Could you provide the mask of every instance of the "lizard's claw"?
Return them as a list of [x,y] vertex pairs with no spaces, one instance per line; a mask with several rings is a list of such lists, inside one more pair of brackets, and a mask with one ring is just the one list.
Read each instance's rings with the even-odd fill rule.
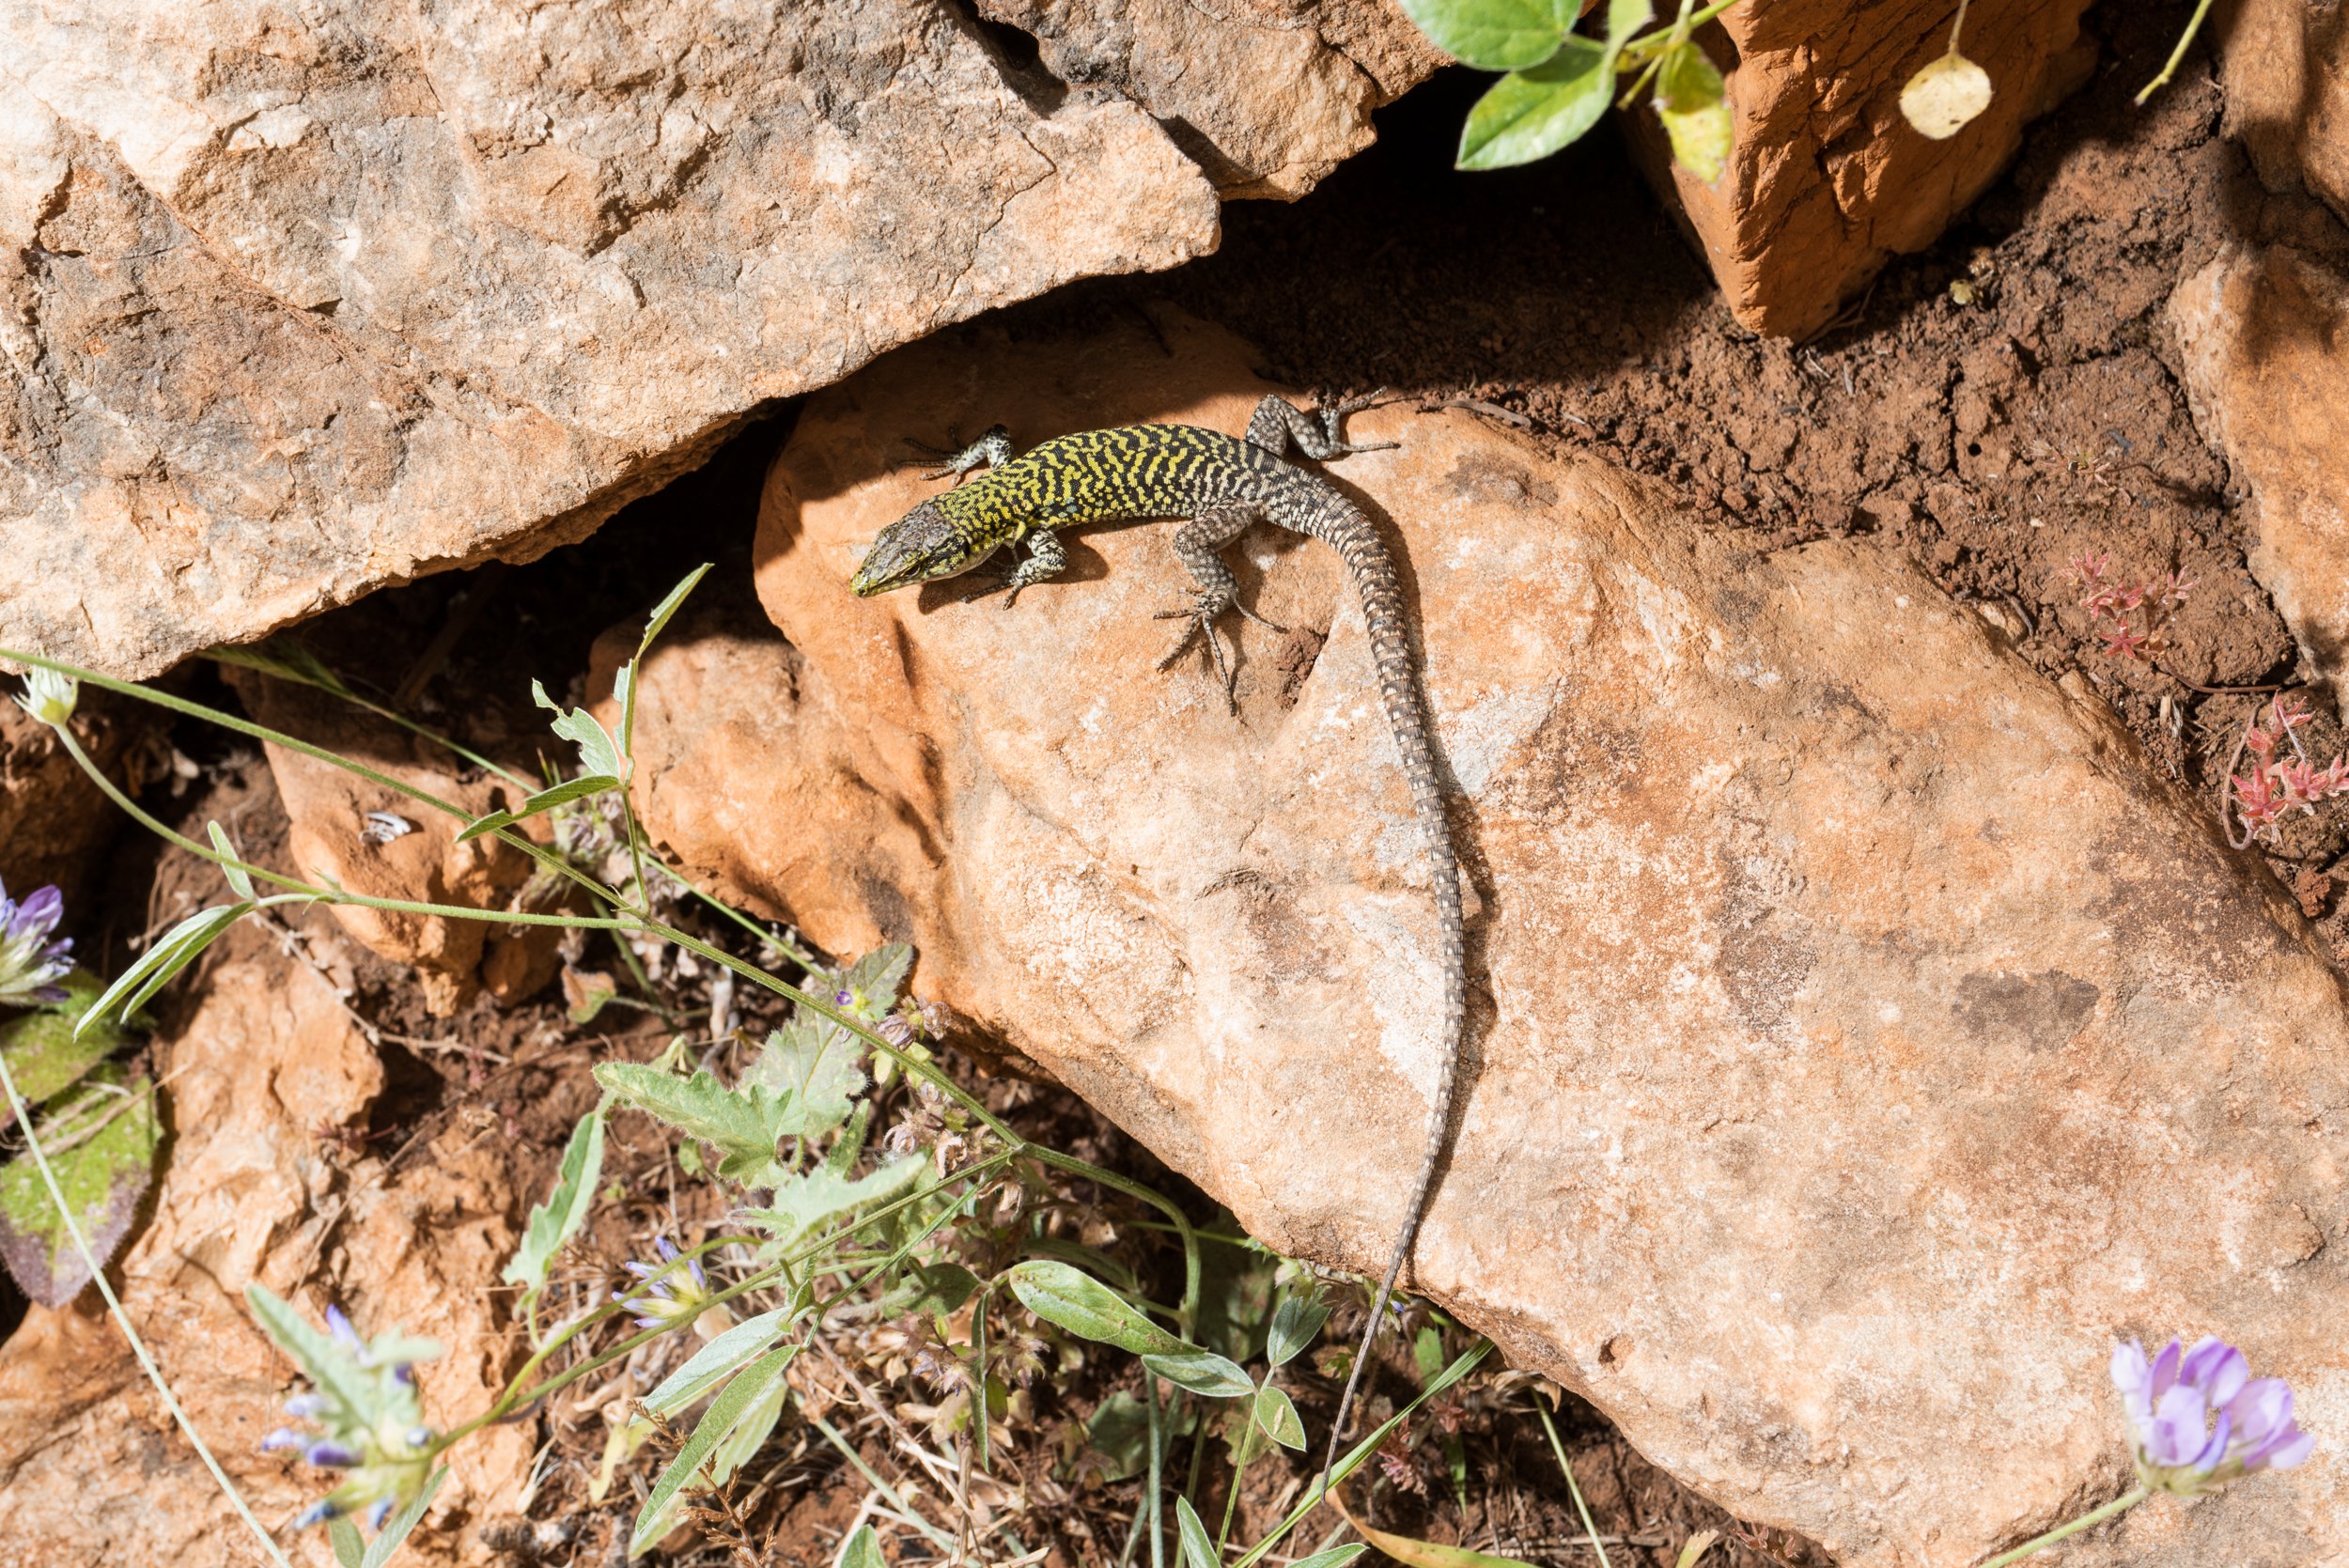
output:
[[1351,413],[1374,407],[1385,400],[1388,389],[1382,386],[1364,396],[1334,404],[1319,403],[1315,411],[1321,422],[1328,441],[1337,451],[1332,455],[1348,455],[1369,451],[1399,449],[1400,442],[1389,442],[1352,443],[1345,442],[1341,433],[1344,420]]
[[1204,640],[1215,671],[1221,678],[1230,710],[1236,715],[1238,711],[1236,693],[1236,673],[1214,629],[1214,618],[1220,610],[1204,598],[1191,607],[1157,613],[1154,619],[1183,619],[1189,622],[1182,634],[1157,664],[1161,671],[1174,663],[1195,641]]

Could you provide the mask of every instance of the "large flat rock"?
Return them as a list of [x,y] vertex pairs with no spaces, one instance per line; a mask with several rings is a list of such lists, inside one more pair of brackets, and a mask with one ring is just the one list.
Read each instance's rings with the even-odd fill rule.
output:
[[[2071,1560],[2177,1566],[2327,1561],[2348,1521],[2349,1378],[2341,1368],[2344,990],[2278,888],[2148,768],[2108,713],[2074,705],[1901,559],[1843,542],[1755,557],[1681,523],[1657,490],[1597,463],[1560,463],[1468,416],[1358,415],[1356,434],[1403,442],[1336,469],[1402,541],[1471,882],[1471,1060],[1454,1149],[1411,1278],[1530,1365],[1581,1389],[1654,1461],[1742,1515],[1794,1528],[1864,1568],[1956,1568],[2121,1489],[2127,1464],[2105,1362],[2117,1337],[2223,1332],[2299,1388],[2320,1458],[2188,1509],[2157,1502]],[[1397,1226],[1433,1079],[1437,938],[1401,768],[1377,710],[1362,624],[1326,550],[1261,531],[1241,543],[1243,593],[1290,634],[1242,626],[1238,719],[1197,669],[1152,670],[1185,583],[1163,528],[1091,530],[1071,542],[1072,571],[1005,610],[949,584],[859,602],[842,585],[867,540],[931,488],[899,466],[899,439],[1008,420],[1020,440],[1149,416],[1239,428],[1262,388],[1229,338],[1172,318],[1165,334],[1021,342],[969,327],[889,357],[812,404],[770,480],[757,553],[759,595],[787,643],[741,626],[689,628],[649,662],[640,709],[641,803],[673,853],[846,952],[888,935],[921,945],[914,987],[1000,1031],[1288,1251],[1375,1269]]]
[[12,567],[0,586],[0,643],[145,676],[213,642],[249,639],[386,583],[492,557],[523,560],[583,534],[697,459],[749,410],[833,380],[888,347],[1081,276],[1172,266],[1217,243],[1220,186],[1295,194],[1369,137],[1367,112],[1434,62],[1387,0],[1334,0],[1297,14],[1272,8],[1152,25],[1149,7],[1053,17],[1054,47],[1119,65],[1074,86],[1019,58],[1020,39],[944,0],[534,7],[342,0],[296,10],[249,0],[119,0],[97,7],[12,0],[0,8],[0,497]]

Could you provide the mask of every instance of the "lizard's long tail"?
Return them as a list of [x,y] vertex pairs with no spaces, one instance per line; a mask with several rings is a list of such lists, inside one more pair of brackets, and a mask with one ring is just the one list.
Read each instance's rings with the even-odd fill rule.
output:
[[1464,922],[1455,850],[1435,768],[1424,689],[1411,659],[1401,591],[1392,559],[1369,519],[1348,504],[1323,519],[1315,531],[1340,552],[1359,591],[1384,707],[1394,736],[1423,832],[1439,924],[1443,970],[1440,1064],[1421,1167],[1407,1203],[1401,1227],[1333,1421],[1318,1497],[1326,1496],[1350,1410],[1397,1280],[1416,1240],[1448,1132],[1465,1021],[1466,971]]

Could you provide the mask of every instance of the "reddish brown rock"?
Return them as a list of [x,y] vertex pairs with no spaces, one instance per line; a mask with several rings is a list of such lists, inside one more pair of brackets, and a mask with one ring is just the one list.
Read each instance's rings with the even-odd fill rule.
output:
[[2349,670],[2349,448],[2341,435],[2349,427],[2349,272],[2287,246],[2230,246],[2182,283],[2169,305],[2195,416],[2206,436],[2227,456],[2239,485],[2248,491],[2255,539],[2248,562],[2290,625],[2314,672],[2340,702]]
[[2299,0],[2233,0],[2217,15],[2227,132],[2242,141],[2264,180],[2273,188],[2304,187],[2349,220],[2349,13],[2339,5]]
[[[491,1293],[515,1239],[506,1219],[515,1201],[495,1158],[464,1148],[461,1132],[389,1172],[379,1157],[351,1163],[334,1157],[328,1134],[361,1121],[382,1084],[381,1067],[325,982],[257,933],[239,933],[202,978],[178,1029],[157,1044],[173,1141],[150,1222],[118,1267],[123,1302],[180,1403],[252,1507],[303,1568],[333,1564],[323,1531],[282,1528],[324,1489],[320,1474],[258,1450],[296,1376],[251,1320],[241,1293],[257,1281],[317,1315],[336,1301],[370,1330],[394,1325],[439,1339],[453,1355],[420,1371],[428,1418],[445,1423],[485,1408],[498,1385],[503,1296]],[[93,1291],[64,1310],[36,1309],[0,1348],[0,1568],[56,1568],[65,1564],[245,1565],[258,1560],[249,1536],[148,1382]],[[452,1451],[453,1474],[426,1524],[420,1561],[484,1563],[490,1556],[464,1522],[511,1505],[529,1466],[531,1442],[522,1427],[491,1427]]]
[[[121,821],[120,813],[74,761],[48,726],[28,716],[9,695],[18,683],[0,679],[0,882],[18,897],[45,883],[59,884],[70,909]],[[99,766],[119,777],[119,765],[131,743],[152,731],[148,709],[94,698],[86,691],[74,722],[75,737]]]
[[[1560,463],[1470,418],[1379,411],[1355,431],[1403,444],[1335,468],[1400,537],[1474,890],[1472,1050],[1455,1145],[1415,1258],[1414,1281],[1532,1366],[1585,1391],[1647,1455],[1741,1515],[1795,1528],[1860,1568],[1958,1568],[2121,1489],[2127,1464],[2106,1363],[2116,1338],[2223,1331],[2299,1389],[2320,1459],[2191,1507],[2155,1503],[2077,1560],[2171,1565],[2320,1561],[2349,1522],[2349,1383],[2336,1329],[2349,1289],[2329,1240],[2346,1224],[2342,986],[2282,892],[2150,769],[2108,713],[2067,700],[1903,561],[1845,542],[1754,556],[1678,523],[1657,490],[1596,463]],[[915,983],[1047,1064],[1282,1249],[1361,1269],[1382,1261],[1413,1165],[1432,1073],[1436,937],[1403,778],[1374,699],[1363,628],[1327,551],[1260,531],[1235,549],[1248,598],[1291,634],[1241,625],[1238,719],[1197,669],[1152,670],[1185,583],[1162,528],[1088,529],[1070,541],[1072,570],[1006,611],[953,584],[860,602],[842,584],[871,536],[930,489],[897,464],[901,435],[1008,420],[1020,439],[1148,416],[1238,428],[1260,390],[1238,345],[1170,318],[1171,356],[1139,330],[1073,344],[962,332],[889,358],[811,405],[770,478],[758,548],[760,595],[791,645],[684,639],[647,669],[638,733],[730,812],[722,827],[674,824],[689,791],[645,788],[655,830],[845,952],[880,932],[922,944]],[[721,693],[786,692],[762,714]]]
[[1910,0],[1854,7],[1848,0],[1776,0],[1734,8],[1699,35],[1724,71],[1735,119],[1735,152],[1720,182],[1708,186],[1672,163],[1657,116],[1643,109],[1632,116],[1634,140],[1652,177],[1672,191],[1737,319],[1754,331],[1800,338],[1824,326],[1894,256],[1922,250],[1991,183],[2020,147],[2021,128],[2085,80],[2095,55],[2077,29],[2087,0],[1974,0],[1966,12],[1963,51],[1988,71],[1996,93],[1988,111],[1948,141],[1928,140],[1902,118],[1897,97],[1907,78],[1948,49],[1954,0]]

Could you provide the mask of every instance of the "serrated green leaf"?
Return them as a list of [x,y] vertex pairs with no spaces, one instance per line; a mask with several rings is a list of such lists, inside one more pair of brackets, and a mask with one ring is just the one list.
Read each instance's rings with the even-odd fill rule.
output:
[[436,1469],[417,1495],[393,1515],[367,1548],[360,1568],[384,1568],[428,1509],[450,1473],[447,1466]]
[[460,844],[498,831],[580,798],[619,788],[622,780],[611,774],[590,774],[573,779],[528,797],[517,809],[494,811],[472,821],[453,840]]
[[1311,1345],[1329,1317],[1330,1309],[1320,1300],[1317,1292],[1303,1292],[1283,1296],[1276,1308],[1268,1338],[1267,1356],[1273,1367],[1284,1365]]
[[887,1568],[886,1561],[880,1550],[877,1535],[872,1526],[868,1524],[860,1526],[844,1543],[834,1568]]
[[646,1063],[603,1063],[593,1068],[598,1082],[624,1103],[720,1150],[719,1175],[752,1185],[766,1185],[786,1109],[774,1092],[754,1084],[733,1091],[705,1069],[684,1079]]
[[1657,75],[1655,102],[1678,163],[1708,185],[1719,179],[1733,147],[1734,124],[1732,113],[1724,100],[1725,85],[1719,72],[1698,44],[1687,41],[1666,50]]
[[1221,1559],[1211,1536],[1188,1498],[1177,1497],[1178,1533],[1185,1568],[1220,1568]]
[[695,1478],[703,1463],[766,1399],[797,1352],[797,1345],[786,1345],[768,1351],[736,1375],[722,1391],[654,1485],[637,1519],[627,1548],[631,1556],[646,1548],[667,1531],[661,1522],[672,1500]]
[[[50,1006],[16,1013],[0,1019],[0,1058],[5,1058],[9,1074],[27,1104],[36,1107],[67,1090],[131,1037],[128,1032],[115,1024],[100,1023],[83,1033],[75,1026],[105,987],[96,976],[76,968],[56,984],[68,993],[66,1001]],[[14,1124],[13,1107],[0,1100],[0,1131]]]
[[783,1094],[787,1103],[777,1126],[782,1136],[818,1137],[839,1126],[848,1117],[855,1098],[868,1084],[859,1064],[862,1044],[838,1027],[818,1020],[814,1025],[799,1023],[770,1033],[758,1058],[745,1076],[746,1083],[762,1085]]
[[885,1201],[906,1190],[930,1168],[928,1159],[910,1155],[852,1180],[824,1167],[775,1182],[772,1203],[769,1208],[743,1211],[740,1217],[770,1230],[783,1245],[789,1245],[830,1220],[873,1203]]
[[1536,65],[1551,56],[1575,20],[1571,6],[1553,0],[1400,0],[1407,15],[1433,42],[1460,62],[1480,70],[1502,71]]
[[641,1401],[647,1409],[666,1417],[694,1403],[735,1371],[767,1349],[804,1307],[799,1302],[739,1322],[711,1340],[646,1395]]
[[209,908],[184,920],[161,938],[81,1016],[75,1025],[76,1034],[86,1034],[111,1017],[128,1017],[255,906],[251,900]]
[[[93,1071],[70,1102],[46,1117],[39,1128],[56,1185],[100,1267],[105,1265],[127,1239],[140,1201],[151,1184],[162,1133],[150,1086],[128,1092],[118,1090],[119,1067],[102,1066]],[[66,1305],[92,1278],[90,1265],[76,1246],[29,1150],[0,1167],[0,1261],[31,1299],[52,1307]]]
[[[230,887],[240,899],[252,902],[257,896],[250,875],[237,866],[222,865],[220,870]],[[216,819],[207,823],[209,838],[216,851],[226,858],[239,860],[242,859],[229,840],[226,832]]]
[[567,1144],[554,1186],[546,1202],[532,1208],[521,1244],[503,1273],[503,1280],[534,1292],[543,1288],[551,1263],[584,1222],[590,1211],[602,1167],[604,1122],[600,1105],[577,1124]]
[[1143,1366],[1152,1373],[1195,1393],[1213,1398],[1244,1398],[1255,1392],[1255,1384],[1238,1364],[1214,1352],[1195,1346],[1171,1353],[1155,1353],[1143,1356]]
[[1208,1354],[1157,1327],[1142,1312],[1106,1286],[1067,1264],[1045,1258],[1019,1263],[1005,1275],[1017,1298],[1039,1317],[1084,1339],[1115,1344],[1139,1356],[1167,1356],[1191,1352]]
[[1607,50],[1599,43],[1570,36],[1553,57],[1535,67],[1503,75],[1471,109],[1464,129],[1455,165],[1462,169],[1489,169],[1521,164],[1548,156],[1578,139],[1599,122],[1611,100],[1615,73],[1607,67]]
[[1290,1396],[1279,1388],[1268,1384],[1257,1390],[1251,1415],[1257,1428],[1278,1444],[1295,1451],[1302,1452],[1306,1445],[1302,1425]]
[[839,988],[850,994],[849,1009],[874,1021],[886,1017],[894,1007],[914,955],[911,946],[901,943],[885,944],[860,957],[839,980]]
[[535,702],[557,715],[549,726],[556,736],[570,741],[577,748],[583,774],[626,779],[629,770],[616,742],[585,707],[567,710],[548,696],[541,683],[533,680],[532,691]]

